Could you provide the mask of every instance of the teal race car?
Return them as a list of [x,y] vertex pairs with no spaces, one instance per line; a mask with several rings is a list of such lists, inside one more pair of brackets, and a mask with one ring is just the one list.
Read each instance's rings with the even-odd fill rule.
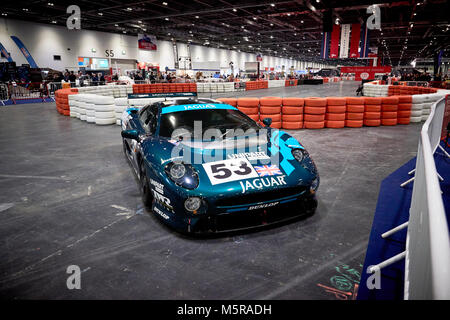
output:
[[232,106],[214,100],[191,97],[153,103],[140,109],[128,108],[122,116],[122,134],[124,152],[138,179],[144,204],[165,223],[179,231],[190,233],[211,233],[226,232],[264,226],[314,214],[317,206],[316,193],[320,181],[317,169],[309,154],[299,142],[286,132],[270,128],[271,120],[265,118],[263,127]]

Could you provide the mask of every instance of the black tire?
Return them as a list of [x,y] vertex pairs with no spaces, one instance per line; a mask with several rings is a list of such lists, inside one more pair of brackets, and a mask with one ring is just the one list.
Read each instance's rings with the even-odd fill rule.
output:
[[146,171],[145,167],[142,161],[141,160],[140,169],[140,187],[142,200],[145,206],[145,207],[150,208],[152,207],[153,199],[152,191],[151,190],[149,180]]

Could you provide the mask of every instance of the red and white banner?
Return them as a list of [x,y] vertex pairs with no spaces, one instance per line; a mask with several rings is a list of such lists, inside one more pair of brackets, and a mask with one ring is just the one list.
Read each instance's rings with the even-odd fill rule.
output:
[[330,54],[330,58],[338,58],[339,54],[339,47],[340,29],[340,25],[335,25],[337,24],[333,25],[333,29],[331,35]]
[[340,73],[351,73],[355,74],[355,79],[356,81],[360,81],[363,79],[367,80],[368,79],[372,80],[375,78],[375,74],[386,74],[391,73],[392,69],[390,66],[373,67],[361,66],[358,66],[354,67],[341,67],[340,71],[342,72]]
[[340,52],[339,57],[342,58],[348,58],[350,39],[351,25],[349,24],[344,24],[342,25],[341,26],[341,31],[340,48]]
[[349,57],[352,58],[359,58],[359,51],[358,53],[360,38],[361,28],[361,24],[352,24],[351,36],[350,51]]

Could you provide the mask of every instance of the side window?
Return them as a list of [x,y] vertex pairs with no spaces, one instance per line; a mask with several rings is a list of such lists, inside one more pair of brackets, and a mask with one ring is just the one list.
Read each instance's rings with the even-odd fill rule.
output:
[[157,111],[158,111],[157,107],[153,106],[149,106],[142,112],[140,118],[143,128],[148,132],[152,134],[154,134],[156,129],[157,121]]

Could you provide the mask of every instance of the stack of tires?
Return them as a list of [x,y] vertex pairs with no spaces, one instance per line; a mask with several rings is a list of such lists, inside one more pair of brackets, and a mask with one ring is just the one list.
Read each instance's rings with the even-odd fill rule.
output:
[[347,108],[346,103],[346,98],[342,97],[327,97],[327,103],[325,121],[325,126],[328,128],[344,128],[346,120],[346,112]]
[[91,94],[87,94],[86,97],[85,105],[86,113],[86,122],[91,123],[95,123],[95,111],[94,107],[95,103],[95,97],[98,95]]
[[259,119],[259,99],[257,98],[238,98],[237,101],[237,108],[258,123]]
[[116,119],[116,123],[117,125],[121,125],[121,121],[123,112],[127,109],[128,105],[128,99],[126,98],[115,98],[114,101],[115,106],[114,107],[115,115]]
[[381,106],[382,98],[378,97],[366,97],[364,100],[364,119],[363,124],[366,126],[380,126],[381,124]]
[[304,99],[305,103],[304,112],[304,128],[311,129],[320,129],[325,127],[325,117],[327,105],[327,98],[310,97]]
[[260,122],[262,123],[265,118],[272,118],[272,123],[269,127],[281,129],[281,114],[282,102],[282,98],[278,97],[263,97],[259,99],[260,107]]
[[79,94],[77,95],[78,101],[78,111],[80,115],[79,119],[83,121],[86,121],[86,95],[88,94]]
[[364,98],[354,97],[347,97],[346,100],[347,106],[345,126],[348,127],[359,128],[363,126],[364,122],[365,100]]
[[232,105],[230,106],[237,107],[237,99],[235,98],[221,98],[217,99],[217,100],[225,104]]
[[426,94],[422,96],[424,96],[424,99],[422,111],[421,121],[425,121],[428,119],[429,115],[431,112],[431,107],[435,102],[437,98],[434,94]]
[[288,98],[283,98],[282,103],[282,129],[303,129],[304,111],[304,98],[296,98],[292,97],[292,98],[286,97]]
[[382,97],[381,116],[381,124],[384,126],[390,126],[397,125],[398,100],[399,102],[398,96],[393,96],[389,97]]
[[422,111],[424,104],[425,98],[423,95],[419,94],[420,95],[413,95],[412,98],[412,102],[411,113],[410,122],[415,123],[421,122],[422,120]]
[[410,95],[401,95],[403,96],[398,96],[398,102],[397,123],[400,124],[409,124],[410,122],[412,103],[412,96]]
[[105,125],[116,124],[117,119],[116,121],[115,104],[114,97],[110,96],[96,96],[95,99],[94,109],[95,123],[98,125]]
[[70,111],[70,117],[76,118],[78,113],[79,116],[77,105],[78,105],[77,96],[78,95],[68,95],[68,103]]

